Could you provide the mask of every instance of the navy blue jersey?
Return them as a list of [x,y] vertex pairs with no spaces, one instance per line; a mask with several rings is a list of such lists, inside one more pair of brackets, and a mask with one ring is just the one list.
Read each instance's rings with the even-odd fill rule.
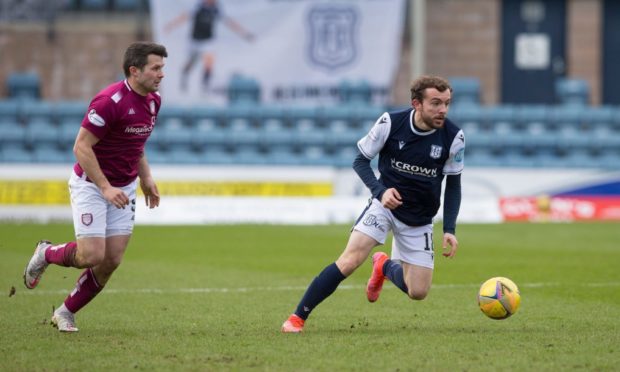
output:
[[380,117],[367,135],[358,142],[358,148],[366,158],[371,159],[379,154],[379,181],[387,188],[394,188],[401,194],[403,205],[391,211],[395,217],[410,226],[419,226],[431,223],[440,206],[442,182],[445,175],[456,175],[462,172],[464,165],[463,161],[465,142],[463,131],[447,118],[443,128],[429,131],[421,131],[413,125],[414,110],[410,108],[402,111],[385,113]]

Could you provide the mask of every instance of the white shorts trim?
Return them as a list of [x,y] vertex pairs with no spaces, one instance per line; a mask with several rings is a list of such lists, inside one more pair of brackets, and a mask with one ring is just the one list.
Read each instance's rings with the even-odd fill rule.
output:
[[373,198],[371,203],[364,211],[358,220],[353,229],[361,232],[376,240],[380,244],[384,245],[389,231],[393,231],[393,238],[391,258],[415,265],[433,269],[434,265],[433,234],[433,225],[431,224],[420,226],[408,226],[393,216],[390,210],[384,207],[378,200]]
[[86,176],[84,173],[81,178],[73,172],[68,183],[71,201],[75,234],[76,238],[93,237],[104,237],[122,235],[132,235],[135,217],[137,179],[128,185],[119,188],[129,197],[130,204],[122,209],[118,209],[112,204],[106,201],[97,186],[93,183],[86,180]]

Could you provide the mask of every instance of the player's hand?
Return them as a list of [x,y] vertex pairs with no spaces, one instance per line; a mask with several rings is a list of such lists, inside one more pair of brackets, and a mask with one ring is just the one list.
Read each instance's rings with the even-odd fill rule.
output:
[[119,209],[123,208],[129,204],[129,199],[127,195],[120,189],[112,186],[108,186],[101,190],[102,193],[105,199]]
[[157,186],[152,178],[146,179],[140,179],[140,185],[141,189],[145,196],[145,201],[147,206],[151,209],[159,206],[160,197]]
[[451,258],[455,255],[458,248],[458,241],[455,235],[454,235],[450,233],[444,233],[443,240],[443,256],[450,258]]
[[389,209],[392,210],[403,204],[402,199],[398,191],[394,188],[390,188],[385,191],[383,195],[382,194],[381,202],[384,207]]

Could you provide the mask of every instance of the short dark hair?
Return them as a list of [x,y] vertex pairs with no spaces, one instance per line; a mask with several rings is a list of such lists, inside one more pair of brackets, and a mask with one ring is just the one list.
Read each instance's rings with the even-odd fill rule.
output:
[[410,91],[411,91],[411,98],[412,100],[416,99],[420,102],[422,102],[424,97],[425,90],[428,88],[434,88],[441,92],[448,90],[452,93],[452,88],[447,80],[443,78],[438,76],[433,76],[425,75],[418,78],[412,83]]
[[162,45],[150,42],[135,42],[128,47],[124,54],[123,67],[124,73],[127,78],[130,74],[129,70],[132,65],[142,70],[148,61],[148,56],[152,54],[160,56],[163,58],[168,56],[167,53],[166,48]]

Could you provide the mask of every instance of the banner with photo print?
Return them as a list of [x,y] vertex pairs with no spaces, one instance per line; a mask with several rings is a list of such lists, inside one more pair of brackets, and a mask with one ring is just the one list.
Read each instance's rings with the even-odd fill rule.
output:
[[166,46],[169,52],[162,88],[166,103],[193,105],[201,103],[224,104],[228,103],[228,87],[231,81],[249,85],[252,80],[258,83],[262,103],[326,104],[337,102],[339,85],[344,82],[365,82],[370,86],[375,103],[385,103],[399,63],[405,14],[405,0],[297,0],[293,1],[275,0],[150,0],[154,40]]

